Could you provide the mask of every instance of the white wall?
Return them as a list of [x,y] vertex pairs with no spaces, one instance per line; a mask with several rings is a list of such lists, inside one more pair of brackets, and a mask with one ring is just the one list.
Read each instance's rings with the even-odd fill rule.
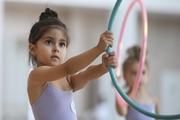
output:
[[[162,92],[160,96],[160,97],[163,101],[162,102],[162,113],[165,114],[179,114],[180,108],[179,97],[180,99],[180,88],[179,86],[180,82],[179,77],[180,79],[180,75],[179,73],[180,69],[170,68],[169,69],[163,70],[160,75],[161,76],[160,83],[163,85],[160,88],[160,89]],[[170,103],[175,103],[173,104],[168,104]]]
[[3,87],[3,76],[2,78],[3,74],[3,58],[2,60],[3,56],[3,31],[2,33],[3,29],[3,20],[4,8],[3,3],[4,2],[0,1],[0,66],[1,64],[0,71],[0,120],[2,120],[2,111],[3,113],[2,108],[2,102],[3,90],[2,85]]
[[19,11],[20,14],[18,14],[14,11],[13,6],[11,9],[7,9],[7,7],[5,3],[4,26],[5,26],[3,32],[3,39],[4,51],[6,51],[3,56],[3,72],[4,70],[3,79],[4,79],[3,86],[3,101],[2,99],[3,105],[3,120],[7,120],[26,119],[27,117],[26,113],[27,109],[27,92],[26,94],[27,78],[28,71],[27,62],[27,52],[28,54],[27,47],[27,43],[23,41],[28,39],[27,38],[28,32],[25,30],[28,28],[24,28],[22,24],[31,23],[28,21],[23,21],[22,19],[24,16],[23,17]]

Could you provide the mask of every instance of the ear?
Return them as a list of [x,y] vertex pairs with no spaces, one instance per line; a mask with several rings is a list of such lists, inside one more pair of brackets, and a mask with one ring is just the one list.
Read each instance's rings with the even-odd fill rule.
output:
[[34,56],[36,56],[36,48],[34,44],[30,43],[29,44],[29,52]]

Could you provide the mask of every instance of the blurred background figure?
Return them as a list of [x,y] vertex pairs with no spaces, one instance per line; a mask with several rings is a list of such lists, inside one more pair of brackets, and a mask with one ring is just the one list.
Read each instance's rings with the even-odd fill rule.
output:
[[[160,114],[159,107],[159,103],[158,98],[153,95],[149,94],[146,89],[147,85],[148,87],[149,75],[149,63],[147,59],[145,59],[144,62],[144,66],[143,66],[141,75],[138,89],[135,96],[133,100],[136,104],[147,111],[158,114]],[[132,92],[133,88],[133,87],[137,78],[140,59],[141,50],[140,46],[135,45],[131,47],[127,50],[128,57],[125,60],[122,66],[123,72],[122,76],[124,79],[126,83],[125,82],[125,87],[129,88],[128,89],[127,93],[126,93],[129,97]],[[121,104],[116,100],[116,103],[117,111],[121,116],[125,116],[126,120],[135,120],[133,119],[142,120],[153,120],[155,119],[144,115],[133,108],[134,107],[129,106],[125,106]],[[146,53],[146,57],[147,55],[147,51],[145,51]]]

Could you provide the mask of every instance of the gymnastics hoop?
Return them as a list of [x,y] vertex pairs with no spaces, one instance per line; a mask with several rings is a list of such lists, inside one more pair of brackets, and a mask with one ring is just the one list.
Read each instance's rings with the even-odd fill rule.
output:
[[[135,109],[141,113],[150,117],[156,118],[159,119],[178,119],[180,118],[180,114],[172,115],[161,115],[152,113],[145,110],[139,107],[132,101],[130,100],[132,99],[128,99],[130,98],[126,95],[118,84],[117,80],[113,67],[109,66],[108,65],[108,69],[113,83],[119,93],[126,102]],[[114,7],[112,12],[110,18],[108,26],[108,30],[110,30],[111,32],[113,24],[114,20],[115,17],[119,7],[122,1],[123,0],[117,0]],[[112,51],[110,47],[109,45],[106,51],[108,53]]]
[[[130,99],[133,100],[137,92],[139,85],[142,71],[144,64],[146,54],[145,50],[146,52],[147,40],[148,30],[147,17],[147,13],[144,5],[142,1],[140,0],[134,0],[130,5],[127,11],[124,19],[123,22],[120,34],[118,46],[117,52],[118,62],[118,66],[115,70],[116,74],[116,77],[119,78],[120,78],[120,58],[121,54],[122,46],[122,42],[124,31],[129,14],[131,10],[137,1],[139,3],[142,13],[142,29],[143,33],[142,38],[142,44],[141,48],[142,48],[140,55],[140,62],[137,75],[136,76],[135,82],[133,86],[133,88],[130,94]],[[119,105],[126,106],[128,105],[122,98],[118,93],[116,90],[116,95],[117,101]],[[119,79],[119,83],[120,81],[120,79]]]

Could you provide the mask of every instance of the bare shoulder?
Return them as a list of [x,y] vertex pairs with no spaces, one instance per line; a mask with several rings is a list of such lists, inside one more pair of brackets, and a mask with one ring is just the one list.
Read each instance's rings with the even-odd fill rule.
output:
[[40,67],[36,68],[30,72],[29,76],[28,80],[29,78],[28,82],[30,80],[31,81],[32,80],[37,78],[35,77],[39,77],[36,75],[41,74],[46,73],[44,72],[50,68],[49,66],[42,66]]
[[157,96],[152,96],[153,101],[157,104],[159,103],[159,100]]
[[29,84],[31,83],[32,84],[37,84],[46,82],[50,81],[54,81],[61,78],[65,77],[67,75],[64,71],[61,66],[42,66],[40,67],[39,67],[35,69],[30,72],[28,80]]
[[155,104],[155,109],[157,114],[160,114],[160,110],[159,99],[157,96],[153,96],[153,100]]
[[47,85],[47,82],[40,83],[36,82],[36,78],[35,80],[33,74],[34,71],[31,71],[30,76],[29,74],[27,89],[29,100],[31,105],[33,105],[37,100],[43,92]]

